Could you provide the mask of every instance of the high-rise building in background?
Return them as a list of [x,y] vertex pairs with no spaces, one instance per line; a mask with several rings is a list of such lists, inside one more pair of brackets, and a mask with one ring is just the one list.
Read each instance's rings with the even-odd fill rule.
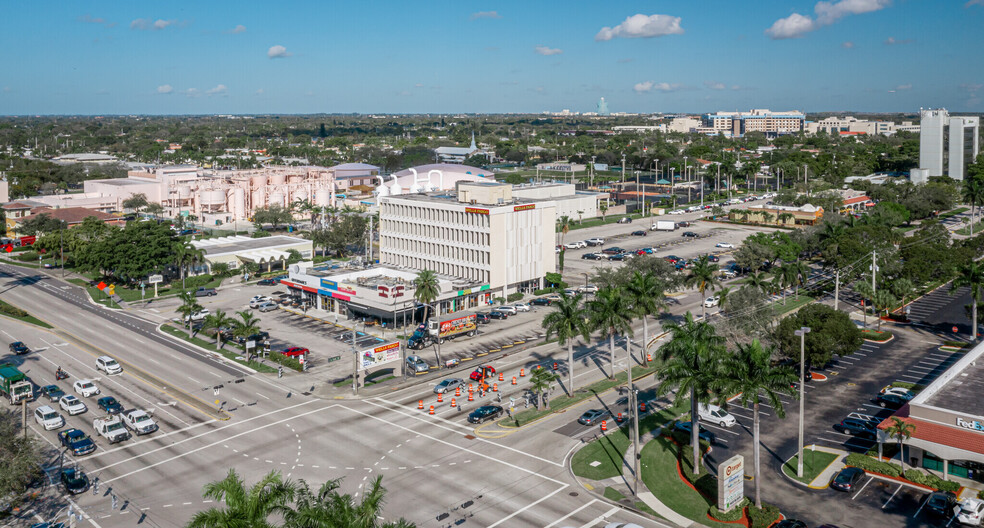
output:
[[597,105],[597,113],[600,115],[609,115],[609,110],[607,104],[604,97],[601,97]]
[[952,116],[944,109],[921,109],[920,148],[920,169],[924,169],[927,177],[946,175],[957,180],[963,180],[967,172],[967,165],[973,162],[979,152],[979,136],[980,118],[975,116]]

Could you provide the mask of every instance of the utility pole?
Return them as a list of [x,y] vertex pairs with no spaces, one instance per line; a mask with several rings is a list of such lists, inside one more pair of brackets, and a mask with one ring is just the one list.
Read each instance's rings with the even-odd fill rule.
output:
[[29,438],[28,437],[27,416],[27,406],[26,408],[27,398],[21,400],[22,406],[22,427],[25,439]]
[[805,163],[804,166],[804,182],[806,189],[806,193],[809,198],[810,195],[810,191],[808,183],[808,167]]
[[622,175],[621,173],[622,179],[622,187],[624,191],[625,178],[626,164],[626,156],[623,152],[622,159]]
[[839,298],[839,269],[835,273],[835,294],[834,305],[833,307],[835,311],[838,310]]
[[805,335],[812,330],[808,327],[802,327],[793,333],[801,338],[800,384],[799,421],[797,476],[801,478],[803,474],[804,427],[804,403],[805,393],[804,389],[805,373]]
[[876,292],[876,274],[877,270],[876,259],[876,251],[873,250],[872,255],[872,260],[871,269],[872,275],[871,279],[872,291],[872,297]]
[[[358,359],[359,361],[358,352],[356,346],[356,332],[355,325],[353,322],[352,335],[352,342],[353,364],[353,383],[352,387],[354,396],[358,394]],[[405,363],[404,361],[404,369],[405,367]]]

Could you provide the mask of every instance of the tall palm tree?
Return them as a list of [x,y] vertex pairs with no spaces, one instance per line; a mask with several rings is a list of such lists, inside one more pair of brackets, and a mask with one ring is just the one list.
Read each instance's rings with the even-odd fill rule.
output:
[[904,474],[904,465],[903,442],[911,437],[915,430],[916,426],[897,417],[891,417],[892,424],[886,427],[885,432],[892,438],[896,439],[898,443],[901,468]]
[[788,366],[776,367],[772,366],[771,358],[773,353],[772,349],[763,347],[756,338],[749,344],[739,344],[736,352],[724,360],[721,392],[728,394],[739,394],[738,399],[744,407],[751,401],[753,414],[754,473],[755,491],[755,506],[761,509],[760,490],[761,475],[760,466],[760,404],[763,397],[779,418],[785,418],[785,411],[779,394],[796,394],[791,385],[797,380],[794,371]]
[[565,215],[558,218],[558,229],[561,234],[561,246],[563,246],[566,235],[569,231],[571,226],[572,220],[569,216]]
[[251,336],[257,334],[260,330],[258,325],[259,319],[250,312],[245,310],[236,312],[236,313],[241,319],[238,321],[233,320],[233,335],[245,341],[247,339]]
[[968,202],[971,206],[970,236],[973,236],[973,231],[976,207],[981,202],[984,197],[984,181],[975,177],[968,177],[963,183],[962,193],[962,198]]
[[591,328],[601,332],[609,338],[610,360],[610,378],[614,379],[615,375],[614,366],[614,342],[616,333],[628,336],[632,335],[631,325],[632,315],[630,304],[628,300],[621,289],[616,287],[607,287],[599,290],[593,299],[587,303]]
[[778,223],[783,224],[788,224],[789,220],[796,218],[792,213],[786,212],[777,214],[777,219]]
[[187,275],[188,266],[197,262],[201,261],[204,255],[204,250],[197,248],[190,243],[179,240],[174,246],[173,252],[174,258],[174,263],[179,269],[182,281],[182,289],[185,289],[185,279]]
[[551,389],[551,382],[558,380],[559,376],[553,372],[538,366],[532,372],[530,378],[530,388],[537,396],[537,401],[536,406],[538,410],[542,404],[545,404],[547,409],[549,409],[549,401],[544,399],[545,393]]
[[585,317],[586,309],[581,305],[582,297],[581,293],[573,296],[564,296],[559,300],[552,303],[554,309],[543,318],[541,325],[546,331],[546,337],[556,334],[561,345],[566,345],[568,354],[568,372],[569,382],[568,393],[574,395],[574,375],[573,340],[580,335],[585,341],[589,340],[591,331]]
[[642,356],[643,364],[648,365],[649,346],[648,333],[648,316],[656,315],[667,307],[664,290],[664,284],[651,273],[643,274],[636,270],[630,280],[625,286],[625,293],[633,310],[634,314],[642,319],[644,335],[643,339]]
[[229,528],[233,527],[252,528],[271,528],[277,525],[268,519],[272,516],[284,516],[291,510],[290,506],[296,491],[296,486],[289,481],[283,481],[279,472],[271,472],[258,482],[248,487],[235,471],[231,469],[225,479],[204,485],[203,497],[226,504],[224,508],[213,507],[195,514],[187,528]]
[[977,312],[977,307],[980,302],[981,292],[981,287],[984,282],[984,266],[977,261],[971,261],[958,267],[957,275],[952,282],[950,290],[951,294],[958,288],[966,286],[971,289],[972,307],[972,313],[971,342],[977,342],[978,317]]
[[383,523],[380,516],[385,499],[385,490],[381,484],[382,476],[377,476],[365,489],[362,500],[357,504],[351,495],[339,493],[340,480],[332,480],[325,483],[314,493],[303,479],[297,489],[294,508],[284,513],[284,528],[411,528],[415,526],[402,518],[393,522]]
[[183,303],[175,310],[182,316],[187,328],[190,328],[190,316],[199,311],[203,308],[197,301],[193,294],[189,292],[183,292],[178,295],[178,299]]
[[731,292],[733,288],[729,287],[722,286],[717,292],[719,298],[719,302],[720,310],[723,311],[725,310],[725,306],[727,299]]
[[744,283],[749,286],[764,292],[768,291],[768,275],[764,272],[753,272],[744,279]]
[[907,297],[915,292],[915,284],[910,280],[904,277],[895,279],[890,286],[894,294],[901,299],[901,304],[904,309],[906,302],[905,301]]
[[[424,323],[428,320],[431,310],[431,305],[438,297],[440,293],[439,281],[434,271],[425,269],[420,271],[413,282],[415,288],[414,295],[415,300],[425,305]],[[435,351],[437,364],[441,365],[440,343],[440,339],[438,339]]]
[[659,348],[664,365],[657,375],[661,382],[656,394],[663,396],[676,387],[675,404],[683,403],[689,392],[692,425],[691,442],[693,448],[694,474],[699,473],[700,456],[699,449],[699,435],[698,404],[709,402],[713,396],[712,391],[717,385],[721,368],[721,358],[725,351],[723,338],[717,335],[713,326],[704,321],[696,322],[691,312],[687,312],[682,324],[669,323],[666,328],[671,336],[670,340]]
[[706,307],[704,301],[705,295],[707,290],[715,290],[720,284],[718,277],[718,265],[709,261],[708,255],[704,255],[699,258],[688,276],[685,280],[685,284],[696,288],[701,295],[702,319],[706,319]]
[[221,309],[217,309],[213,314],[206,316],[203,322],[203,329],[216,329],[216,342],[218,348],[222,348],[222,328],[234,325],[237,321]]
[[880,329],[882,320],[881,317],[881,311],[884,310],[888,315],[888,310],[897,303],[897,300],[891,292],[885,289],[878,289],[872,297],[872,304],[875,311],[875,316],[878,320],[878,332]]
[[775,278],[777,285],[781,290],[783,302],[784,306],[786,303],[786,290],[791,286],[797,285],[799,280],[799,272],[796,266],[792,263],[785,263],[776,270]]

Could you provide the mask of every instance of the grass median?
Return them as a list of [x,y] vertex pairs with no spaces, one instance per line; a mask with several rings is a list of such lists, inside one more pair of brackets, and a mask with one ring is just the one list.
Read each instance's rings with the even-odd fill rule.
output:
[[786,476],[808,485],[824,470],[840,456],[839,454],[830,453],[825,451],[815,451],[808,448],[804,450],[804,460],[803,477],[797,476],[798,468],[798,455],[795,455],[791,458],[783,465],[782,470]]
[[189,335],[185,330],[177,328],[169,324],[165,324],[160,327],[164,332],[212,352],[216,352],[229,359],[238,363],[249,367],[261,373],[276,373],[277,369],[268,365],[255,361],[246,361],[241,358],[241,353],[235,350],[221,349],[217,348],[214,342],[207,341],[197,337]]
[[773,302],[773,311],[777,317],[793,311],[804,305],[814,301],[815,299],[809,296],[800,294],[798,295],[787,296],[785,300],[780,299]]
[[31,315],[27,312],[0,299],[0,314],[19,320],[23,322],[50,329],[52,326],[45,322]]

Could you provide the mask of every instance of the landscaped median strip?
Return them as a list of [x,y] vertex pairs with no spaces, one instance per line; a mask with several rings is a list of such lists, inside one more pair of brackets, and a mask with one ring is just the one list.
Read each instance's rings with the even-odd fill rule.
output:
[[782,469],[785,476],[801,484],[814,489],[823,489],[827,488],[832,477],[844,466],[843,459],[847,452],[812,445],[804,448],[804,472],[803,477],[797,477],[798,465],[798,455],[794,455],[783,464]]
[[211,352],[220,354],[224,357],[237,363],[248,367],[258,372],[265,373],[276,373],[277,369],[259,362],[244,360],[238,351],[216,348],[215,344],[196,337],[191,336],[183,330],[176,328],[170,324],[166,323],[160,326],[161,331],[171,336],[175,337]]

